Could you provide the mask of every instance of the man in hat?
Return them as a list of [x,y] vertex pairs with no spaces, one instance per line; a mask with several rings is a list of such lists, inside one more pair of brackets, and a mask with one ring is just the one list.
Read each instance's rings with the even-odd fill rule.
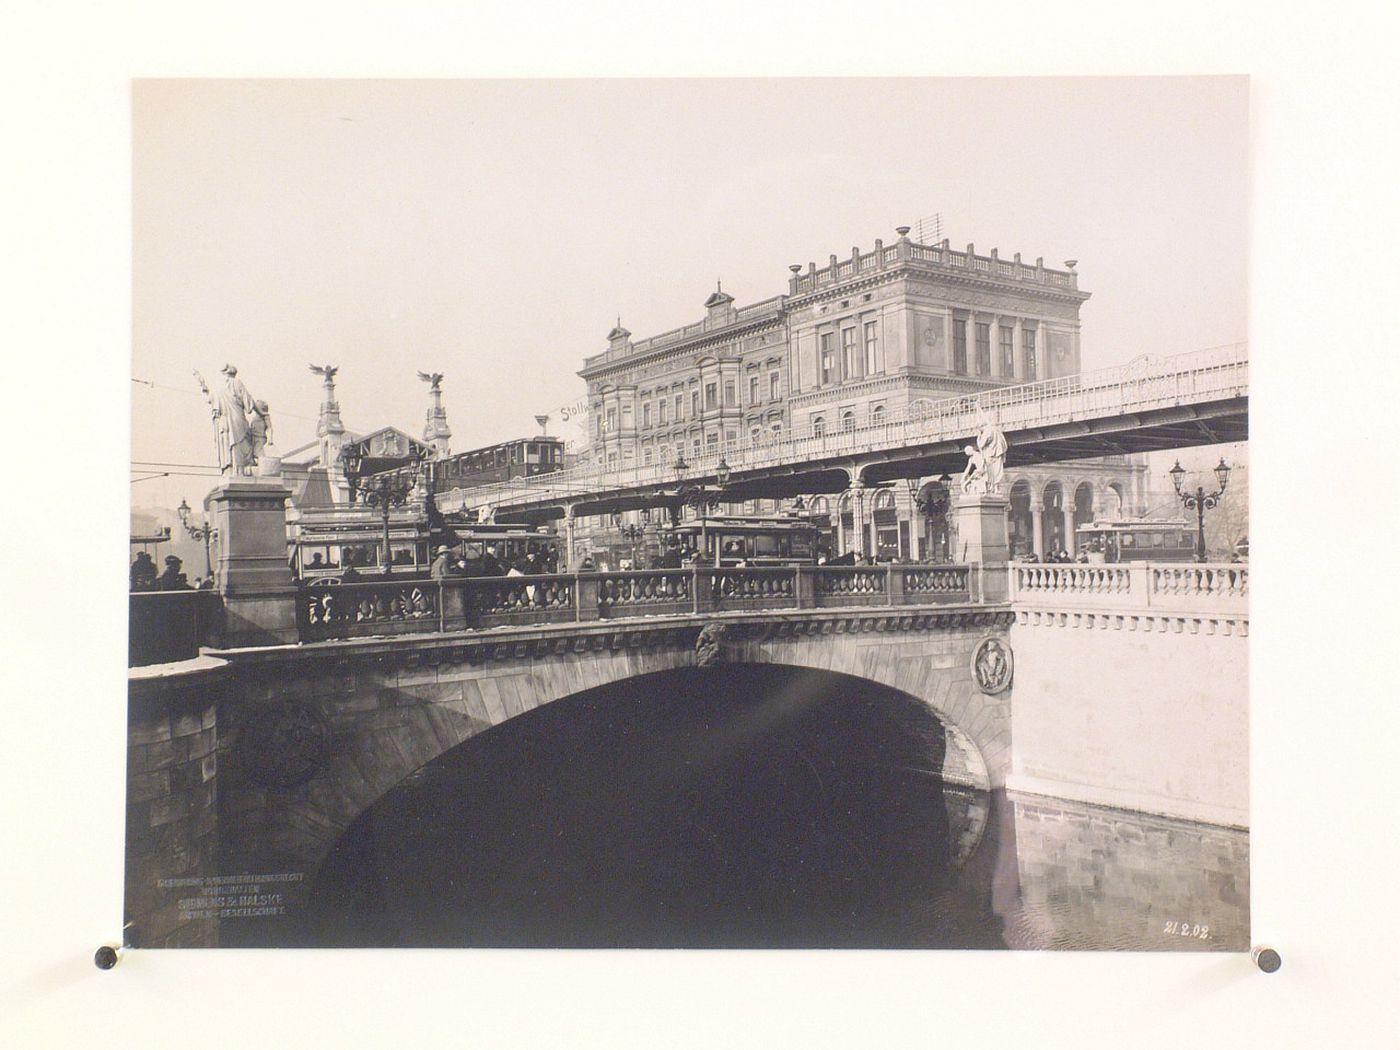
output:
[[182,563],[180,559],[172,554],[164,559],[165,569],[158,579],[158,588],[163,591],[182,590],[191,589],[185,574],[181,570]]
[[254,400],[243,382],[237,378],[238,370],[231,364],[226,364],[221,371],[226,377],[225,385],[219,396],[218,407],[222,426],[230,453],[235,477],[251,475],[254,460],[252,435],[249,424],[249,414],[253,410]]
[[441,545],[435,549],[435,557],[431,565],[430,572],[431,578],[439,580],[448,578],[452,576],[454,567],[449,546]]
[[143,550],[137,554],[130,568],[130,587],[132,591],[147,591],[156,589],[158,574],[157,569],[149,553]]

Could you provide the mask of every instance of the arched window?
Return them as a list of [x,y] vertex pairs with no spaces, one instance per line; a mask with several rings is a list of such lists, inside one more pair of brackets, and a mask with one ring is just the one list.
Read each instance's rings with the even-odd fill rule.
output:
[[895,510],[895,498],[893,492],[887,489],[878,490],[874,503],[874,510]]
[[812,429],[812,433],[814,437],[822,437],[825,432],[825,422],[824,418],[820,416],[812,417],[811,425]]
[[762,432],[760,428],[755,426],[750,429],[750,436],[751,444],[756,445],[760,444]]
[[856,422],[854,411],[848,410],[842,413],[841,422],[843,432],[855,429]]
[[885,414],[885,406],[882,404],[873,406],[871,410],[871,424],[877,424],[884,422]]

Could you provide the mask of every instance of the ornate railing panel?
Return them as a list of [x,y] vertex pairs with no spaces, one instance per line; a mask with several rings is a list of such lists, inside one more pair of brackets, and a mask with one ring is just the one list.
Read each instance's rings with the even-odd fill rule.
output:
[[905,566],[895,569],[902,576],[905,601],[910,603],[925,599],[940,600],[966,600],[969,595],[970,572],[967,566]]
[[628,615],[656,615],[682,607],[689,607],[693,600],[693,572],[685,569],[641,570],[602,574],[597,577],[597,605],[601,616],[616,617]]
[[889,596],[889,569],[884,566],[860,566],[848,567],[824,566],[810,570],[813,574],[813,593],[815,602],[818,606],[883,604]]
[[796,571],[791,568],[733,568],[709,571],[710,597],[716,608],[733,607],[736,603],[754,607],[778,609],[796,607]]
[[388,634],[433,630],[439,627],[441,592],[436,581],[386,581],[309,587],[303,589],[299,596],[299,625],[303,637],[309,639],[344,637],[356,634]]
[[469,624],[529,623],[572,617],[575,607],[575,576],[566,574],[542,576],[476,577],[459,582],[453,581],[447,585],[461,589],[464,597],[463,608]]

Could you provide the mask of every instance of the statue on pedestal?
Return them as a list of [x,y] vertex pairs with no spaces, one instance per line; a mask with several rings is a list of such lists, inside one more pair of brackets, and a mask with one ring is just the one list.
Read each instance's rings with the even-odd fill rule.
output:
[[202,376],[196,369],[195,374],[202,390],[209,402],[217,433],[219,468],[235,477],[251,476],[253,465],[257,462],[254,447],[254,437],[250,424],[250,416],[254,411],[254,399],[238,376],[237,367],[227,363],[221,371],[226,378],[225,385],[216,398],[210,391]]
[[1005,460],[1008,444],[1004,434],[989,420],[982,425],[974,445],[965,446],[963,452],[969,459],[962,477],[961,488],[965,494],[999,494],[1001,489]]

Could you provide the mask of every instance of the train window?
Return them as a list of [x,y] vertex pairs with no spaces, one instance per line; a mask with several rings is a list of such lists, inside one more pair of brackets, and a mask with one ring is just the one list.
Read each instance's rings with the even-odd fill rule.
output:
[[1164,541],[1163,534],[1159,532],[1151,532],[1146,534],[1152,548],[1162,548]]
[[344,565],[358,568],[378,566],[379,562],[379,548],[377,544],[345,544],[342,549],[342,561]]
[[1121,535],[1119,542],[1122,548],[1132,548],[1136,546],[1136,537],[1130,533],[1126,533]]
[[773,535],[757,534],[754,538],[755,556],[777,556],[781,554],[779,536]]
[[331,545],[308,545],[301,548],[301,568],[306,569],[336,569],[340,567],[339,548]]

